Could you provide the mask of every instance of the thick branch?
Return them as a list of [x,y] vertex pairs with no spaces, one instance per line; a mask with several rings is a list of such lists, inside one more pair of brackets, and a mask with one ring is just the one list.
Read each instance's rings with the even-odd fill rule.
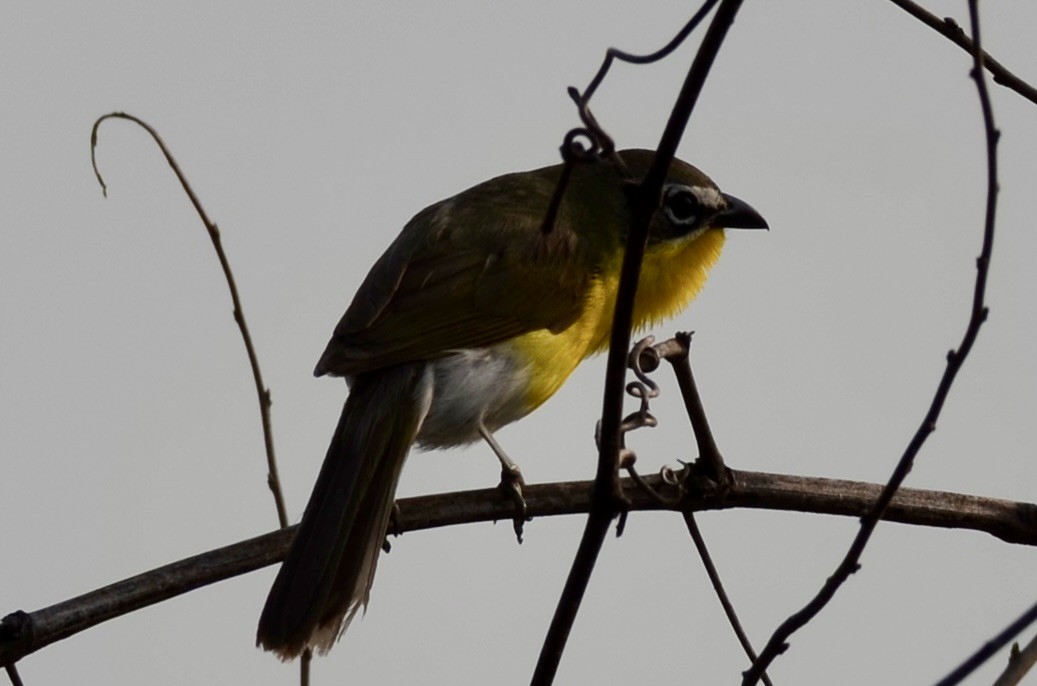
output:
[[[284,557],[295,527],[267,534],[164,566],[32,613],[16,612],[0,621],[0,664],[9,664],[52,643],[111,619],[187,592],[279,562]],[[732,487],[721,499],[714,495],[687,495],[676,509],[691,511],[737,508],[782,510],[858,517],[865,513],[880,493],[882,485],[863,482],[751,472],[732,471]],[[974,530],[988,533],[1010,543],[1037,545],[1037,504],[918,489],[900,489],[885,514],[886,520],[916,525]],[[399,501],[398,532],[405,532],[461,524],[511,519],[514,513],[513,502],[496,488],[407,498]],[[532,517],[588,513],[591,505],[591,481],[529,485],[524,493]],[[632,510],[660,510],[663,506],[628,479],[622,482]],[[668,487],[658,476],[645,478],[655,489],[665,492]]]

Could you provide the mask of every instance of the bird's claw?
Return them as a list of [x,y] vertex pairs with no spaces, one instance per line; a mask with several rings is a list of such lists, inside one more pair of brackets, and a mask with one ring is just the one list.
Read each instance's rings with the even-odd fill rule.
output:
[[396,536],[400,536],[399,521],[400,511],[398,503],[394,502],[390,510],[389,519],[386,535],[382,545],[382,550],[386,553],[391,552],[391,544],[389,540],[389,535]]
[[518,465],[502,466],[501,475],[501,481],[498,487],[511,499],[515,507],[516,513],[513,519],[513,524],[516,537],[519,544],[523,543],[523,532],[524,524],[528,519],[527,513],[528,509],[523,494],[525,483]]

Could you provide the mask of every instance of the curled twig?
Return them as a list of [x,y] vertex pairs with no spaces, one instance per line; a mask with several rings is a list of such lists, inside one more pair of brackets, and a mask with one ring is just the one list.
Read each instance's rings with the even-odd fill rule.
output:
[[659,396],[658,386],[648,375],[658,368],[658,355],[655,350],[655,336],[647,336],[635,344],[628,357],[627,365],[641,383],[650,390],[652,398]]
[[677,495],[671,498],[667,498],[640,476],[634,465],[635,460],[627,460],[622,466],[637,486],[662,508],[669,509],[673,509],[677,507],[683,498],[683,483],[679,481],[675,483],[671,483],[664,478],[659,479],[666,485],[677,489]]
[[279,524],[283,528],[289,525],[275,457],[270,413],[271,395],[263,381],[256,352],[244,315],[235,280],[222,244],[218,227],[208,216],[196,194],[158,132],[149,124],[135,116],[121,112],[113,112],[100,117],[94,123],[91,134],[91,161],[94,172],[103,193],[107,198],[107,186],[98,168],[96,154],[99,126],[108,119],[115,118],[128,120],[140,126],[152,137],[169,164],[208,232],[224,274],[233,304],[233,316],[244,342],[259,402],[264,442],[268,468],[268,485],[273,495]]
[[561,174],[553,192],[543,219],[541,223],[541,232],[546,235],[553,231],[562,199],[566,190],[574,168],[576,164],[591,162],[597,159],[601,149],[599,141],[594,132],[583,128],[574,128],[567,133],[560,148],[560,152],[564,163]]
[[[550,233],[553,229],[559,205],[569,182],[573,165],[581,161],[586,161],[599,157],[607,157],[620,169],[626,179],[633,180],[623,161],[616,151],[614,140],[597,121],[589,107],[590,100],[604,79],[616,59],[634,64],[647,64],[659,61],[670,55],[693,31],[719,0],[707,0],[702,6],[672,39],[662,48],[647,55],[637,55],[614,48],[609,48],[599,69],[583,93],[571,86],[566,90],[576,105],[583,126],[570,130],[565,136],[560,150],[565,163],[561,177],[556,185],[549,207],[541,226],[542,233]],[[590,144],[585,147],[578,140],[582,138]]]
[[636,343],[628,358],[628,366],[638,379],[627,384],[625,390],[627,394],[640,401],[638,410],[624,417],[620,426],[620,431],[622,435],[641,428],[657,426],[657,421],[650,411],[650,400],[659,396],[659,389],[657,385],[639,366],[643,351],[651,347],[655,337],[649,336]]

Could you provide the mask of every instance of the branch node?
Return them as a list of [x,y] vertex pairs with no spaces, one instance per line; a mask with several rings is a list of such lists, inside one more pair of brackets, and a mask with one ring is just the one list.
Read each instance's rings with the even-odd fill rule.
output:
[[951,32],[956,34],[960,37],[964,37],[964,31],[960,25],[951,17],[944,17],[943,20],[944,23]]
[[17,610],[0,619],[0,644],[8,644],[12,646],[21,645],[30,646],[34,641],[34,624],[31,615],[21,610]]

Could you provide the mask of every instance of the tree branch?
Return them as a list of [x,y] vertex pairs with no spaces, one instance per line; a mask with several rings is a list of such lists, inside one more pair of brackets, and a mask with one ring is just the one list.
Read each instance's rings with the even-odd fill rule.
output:
[[988,315],[985,297],[995,233],[997,198],[999,193],[997,146],[1000,133],[995,126],[990,100],[985,81],[976,0],[968,0],[974,38],[973,53],[974,66],[969,72],[977,87],[981,108],[987,160],[986,206],[980,253],[976,261],[976,274],[966,327],[958,346],[947,353],[945,369],[922,421],[905,449],[884,489],[861,521],[861,526],[843,559],[815,596],[801,609],[789,617],[777,628],[753,665],[744,675],[742,686],[752,686],[759,679],[762,672],[776,657],[788,648],[787,639],[811,620],[825,607],[845,581],[859,569],[861,556],[885,510],[912,469],[915,460],[929,436],[936,430],[937,422],[957,376],[971,350]]
[[[684,512],[683,517],[687,528],[702,562],[708,577],[731,627],[743,650],[749,659],[750,664],[757,659],[757,655],[747,635],[727,592],[700,530],[692,512]],[[774,686],[766,672],[762,672],[761,679],[766,686]]]
[[581,540],[542,647],[531,681],[533,685],[544,686],[553,683],[567,640],[599,553],[613,517],[626,503],[618,472],[620,450],[622,446],[621,429],[625,382],[634,303],[651,220],[658,206],[663,184],[688,121],[717,54],[743,0],[722,0],[697,52],[672,110],[651,167],[632,193],[630,230],[627,237],[613,315],[600,428],[599,454],[593,502]]
[[287,527],[289,523],[284,499],[280,483],[275,455],[270,411],[271,395],[263,380],[253,341],[245,319],[243,309],[235,280],[227,257],[223,248],[219,228],[209,217],[178,163],[155,128],[136,116],[121,112],[113,112],[102,116],[95,121],[91,134],[91,161],[94,172],[103,194],[107,198],[107,186],[97,165],[96,152],[100,124],[109,119],[122,119],[137,124],[150,135],[166,159],[207,231],[224,274],[233,306],[233,316],[243,340],[251,370],[259,404],[261,423],[268,468],[268,486],[274,499],[277,516],[281,527]]
[[1023,649],[1019,649],[1018,644],[1014,645],[1009,657],[1008,664],[1005,669],[992,686],[1016,686],[1037,662],[1037,635]]
[[[168,599],[282,561],[294,532],[292,526],[167,565],[34,612],[14,612],[0,621],[0,665],[8,665],[48,645],[111,619]],[[673,509],[685,512],[738,508],[763,509],[858,517],[867,511],[883,488],[881,484],[755,472],[731,471],[732,486],[723,496],[687,494]],[[1037,545],[1037,504],[918,489],[901,489],[891,501],[883,519],[907,524],[985,532],[1012,544]],[[399,501],[398,531],[402,533],[453,525],[511,519],[514,513],[514,503],[497,488],[407,498]],[[592,481],[529,485],[524,492],[531,517],[583,514],[590,512]],[[663,506],[629,479],[621,480],[631,510],[663,510]],[[674,490],[656,475],[644,479],[659,491]]]
[[[975,49],[975,45],[956,21],[950,17],[940,18],[911,0],[890,0],[896,5],[953,42],[971,55]],[[983,50],[982,55],[985,68],[992,75],[994,82],[1010,89],[1037,105],[1037,89],[1032,86],[1011,72],[998,61]]]
[[1024,630],[1032,623],[1037,620],[1037,604],[1034,604],[1017,619],[987,642],[947,676],[937,682],[936,686],[955,686],[961,683],[965,678],[1013,639],[1019,633]]

